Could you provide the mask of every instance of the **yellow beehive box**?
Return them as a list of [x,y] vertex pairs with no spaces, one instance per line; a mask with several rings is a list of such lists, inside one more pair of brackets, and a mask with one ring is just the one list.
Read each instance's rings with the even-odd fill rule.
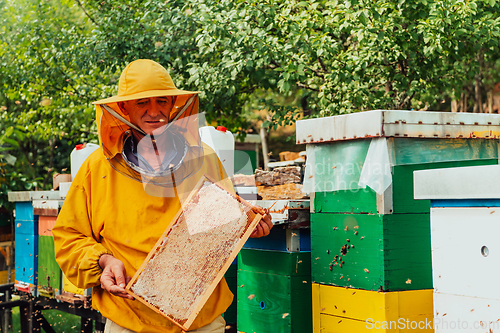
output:
[[384,292],[370,291],[325,285],[312,284],[313,308],[313,333],[343,333],[374,332],[380,333],[421,332],[434,332],[433,325],[433,290],[418,290],[395,292]]

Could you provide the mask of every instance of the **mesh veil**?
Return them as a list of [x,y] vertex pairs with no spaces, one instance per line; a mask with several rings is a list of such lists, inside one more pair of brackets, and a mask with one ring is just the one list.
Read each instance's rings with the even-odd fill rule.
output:
[[[131,128],[130,118],[122,112],[117,103],[112,103],[105,106],[97,105],[97,120],[99,131],[99,140],[105,156],[113,168],[124,176],[142,183],[147,193],[154,196],[173,196],[178,195],[179,187],[187,179],[201,169],[204,158],[204,154],[198,129],[198,95],[182,95],[175,97],[169,118],[169,122],[150,133],[137,135],[141,129]],[[135,137],[132,131],[137,131]]]

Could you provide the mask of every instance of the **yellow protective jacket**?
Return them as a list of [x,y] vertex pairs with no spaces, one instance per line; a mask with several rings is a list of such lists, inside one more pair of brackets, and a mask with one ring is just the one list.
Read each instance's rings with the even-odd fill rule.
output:
[[[154,197],[146,194],[142,183],[124,176],[113,169],[104,156],[102,150],[98,148],[82,165],[72,184],[53,230],[55,245],[56,259],[67,278],[78,287],[83,288],[93,287],[92,300],[93,307],[101,312],[104,317],[108,318],[121,326],[137,332],[181,332],[180,328],[171,323],[168,319],[150,309],[138,301],[133,301],[111,295],[100,287],[100,278],[102,271],[98,263],[99,257],[105,253],[111,254],[123,262],[128,276],[133,276],[141,265],[152,248],[181,207],[179,197]],[[197,317],[190,329],[195,329],[209,324],[230,306],[233,296],[224,279],[218,285]],[[224,172],[221,163],[210,148],[204,144],[205,157],[202,167],[193,178],[198,180],[205,173],[216,180],[224,179]]]

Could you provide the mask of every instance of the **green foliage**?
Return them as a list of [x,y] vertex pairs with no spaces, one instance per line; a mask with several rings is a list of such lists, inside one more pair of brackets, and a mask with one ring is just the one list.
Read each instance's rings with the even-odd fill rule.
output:
[[0,72],[0,138],[1,191],[0,196],[0,206],[6,206],[7,191],[19,190],[50,189],[53,173],[64,173],[69,168],[69,153],[73,145],[81,140],[96,140],[96,128],[93,119],[93,109],[90,103],[105,85],[101,83],[107,72],[101,72],[91,65],[94,59],[91,50],[87,47],[90,28],[84,24],[82,13],[69,2],[64,0],[44,1],[25,0],[27,1],[0,1],[0,61],[2,68]]
[[[443,101],[462,98],[464,111],[471,103],[480,104],[481,93],[467,100],[475,91],[490,92],[499,79],[500,3],[495,0],[426,0],[376,1],[220,0],[138,0],[75,0],[0,0],[0,132],[2,137],[0,159],[6,174],[15,171],[32,184],[38,178],[37,188],[48,188],[52,172],[60,172],[69,167],[68,158],[72,146],[81,141],[96,141],[93,101],[114,94],[121,69],[130,61],[141,58],[154,59],[167,68],[179,88],[201,91],[200,110],[206,112],[208,122],[214,121],[242,134],[250,125],[249,118],[244,116],[244,110],[254,106],[269,111],[270,117],[263,126],[274,130],[278,124],[292,123],[302,111],[307,115],[324,116],[375,109],[441,109]],[[17,158],[13,166],[8,164],[6,158],[11,155]],[[272,97],[262,99],[262,91]]]
[[[56,333],[78,332],[81,324],[81,317],[61,311],[55,310],[43,310],[42,314],[46,319]],[[14,333],[21,333],[20,312],[19,307],[14,307],[12,311],[12,316],[13,320],[12,331]]]
[[[470,86],[475,74],[481,70],[489,72],[482,76],[491,83],[498,79],[497,71],[499,31],[499,4],[494,0],[452,1],[298,1],[294,0],[200,1],[177,1],[150,1],[137,3],[125,1],[87,2],[85,6],[97,24],[96,48],[103,51],[106,59],[121,59],[125,62],[142,57],[152,58],[169,67],[182,87],[202,90],[202,104],[210,120],[223,118],[224,125],[242,126],[246,123],[238,118],[241,108],[255,98],[256,91],[269,89],[286,96],[298,94],[308,102],[304,104],[309,113],[323,116],[372,109],[404,109],[417,108],[422,102],[437,107],[442,99],[452,94],[459,95],[464,86]],[[483,66],[476,60],[478,56],[485,57]]]

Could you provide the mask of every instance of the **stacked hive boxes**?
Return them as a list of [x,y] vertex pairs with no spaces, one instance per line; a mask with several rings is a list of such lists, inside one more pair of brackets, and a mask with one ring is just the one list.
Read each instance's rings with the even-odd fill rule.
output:
[[16,289],[30,293],[35,296],[37,295],[39,254],[39,216],[34,212],[33,200],[46,200],[58,198],[59,196],[58,192],[48,191],[36,191],[31,192],[11,192],[8,194],[10,202],[15,202],[15,262],[14,266],[16,271]]
[[[62,300],[72,302],[84,302],[84,297],[91,295],[91,289],[84,290],[75,286],[64,277],[55,259],[54,244],[52,230],[63,202],[58,191],[21,191],[8,193],[9,201],[15,202],[15,254],[16,286],[18,290],[29,292],[34,296],[58,297]],[[62,291],[67,292],[60,297],[58,296]]]
[[429,201],[414,201],[413,196],[413,171],[417,170],[498,163],[498,142],[490,139],[500,132],[500,117],[496,115],[477,115],[473,119],[466,114],[421,113],[405,111],[372,111],[342,116],[302,121],[297,122],[297,143],[307,143],[308,164],[304,187],[315,194],[311,217],[311,254],[313,293],[313,314],[314,332],[357,332],[377,329],[381,331],[400,332],[417,328],[421,331],[432,331],[432,274],[430,232]]
[[[238,255],[237,289],[237,328],[239,332],[247,332],[272,333],[276,332],[291,333],[295,332],[307,333],[312,331],[311,299],[311,275],[309,231],[309,202],[282,200],[284,201],[259,201],[264,208],[274,205],[273,210],[280,213],[271,213],[275,226],[268,237],[256,239],[249,239]],[[302,208],[293,211],[294,204]]]

